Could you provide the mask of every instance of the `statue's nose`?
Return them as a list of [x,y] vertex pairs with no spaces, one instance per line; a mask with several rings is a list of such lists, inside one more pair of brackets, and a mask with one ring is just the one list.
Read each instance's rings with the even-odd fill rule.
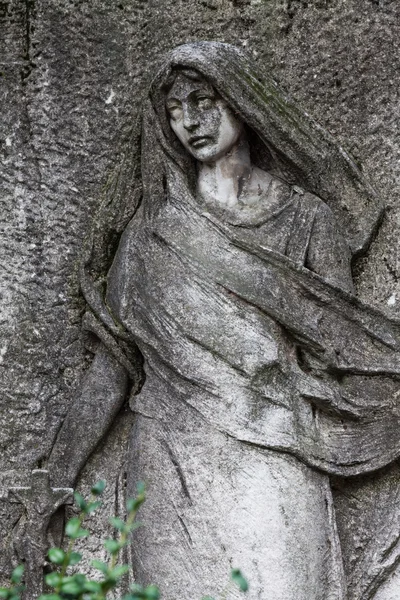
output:
[[198,115],[194,109],[190,107],[184,107],[183,114],[183,124],[184,128],[188,131],[193,131],[199,124],[199,120]]

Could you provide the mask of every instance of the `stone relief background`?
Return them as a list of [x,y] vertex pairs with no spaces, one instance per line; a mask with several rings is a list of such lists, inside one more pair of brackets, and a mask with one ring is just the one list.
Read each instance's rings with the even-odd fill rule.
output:
[[[6,578],[10,568],[9,535],[22,510],[6,501],[8,487],[26,484],[30,469],[42,465],[90,358],[83,348],[79,323],[84,306],[77,290],[77,260],[91,220],[100,201],[101,190],[118,159],[122,143],[138,111],[149,77],[162,54],[180,43],[204,39],[222,41],[245,47],[291,96],[352,153],[390,207],[369,252],[356,266],[357,292],[362,299],[398,318],[400,302],[398,238],[400,234],[400,151],[398,66],[400,59],[400,5],[394,0],[92,0],[4,0],[0,1],[0,147],[1,157],[0,230],[0,381],[1,397],[0,420],[0,532],[0,573]],[[400,521],[400,506],[386,504],[386,489],[400,486],[400,467],[394,464],[382,473],[358,479],[345,487],[338,479],[336,497],[343,544],[348,553],[348,568],[363,570],[361,557],[374,552],[373,535],[384,535],[387,519]],[[92,482],[102,477],[109,483],[103,515],[119,511],[122,504],[126,442],[131,422],[130,412],[126,408],[82,474],[80,487],[85,491]],[[340,507],[345,504],[354,509],[343,523]],[[391,600],[396,597],[382,589],[378,600]],[[360,523],[359,508],[364,509],[365,519]],[[97,530],[90,549],[96,549]]]

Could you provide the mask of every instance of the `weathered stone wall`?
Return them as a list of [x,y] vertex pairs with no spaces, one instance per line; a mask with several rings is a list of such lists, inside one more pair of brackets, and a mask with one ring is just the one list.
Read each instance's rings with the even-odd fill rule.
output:
[[[400,59],[400,5],[394,0],[4,0],[0,1],[0,149],[1,155],[0,236],[0,349],[1,429],[0,488],[5,499],[9,486],[26,483],[30,469],[43,464],[89,360],[81,341],[80,323],[83,307],[77,284],[77,260],[91,220],[100,200],[102,189],[118,159],[120,144],[137,112],[151,72],[163,53],[179,43],[203,39],[223,41],[245,47],[266,70],[357,159],[390,207],[368,254],[355,265],[357,289],[361,298],[394,315],[399,315],[400,298],[398,237],[400,232],[400,151],[398,66]],[[397,466],[372,478],[374,485],[356,480],[351,489],[338,480],[338,510],[355,502],[354,520],[340,521],[351,569],[355,568],[374,518],[382,531],[387,520],[400,519],[400,509],[384,505],[386,488],[398,485]],[[82,488],[101,477],[110,482],[104,514],[114,511],[123,487],[124,454],[131,416],[126,409],[82,475]],[[0,562],[3,575],[10,570],[9,534],[21,511],[4,500],[0,506],[3,545]],[[365,504],[365,522],[359,528],[359,508]],[[375,515],[378,501],[383,506],[379,523]],[[382,592],[381,600],[395,598]]]

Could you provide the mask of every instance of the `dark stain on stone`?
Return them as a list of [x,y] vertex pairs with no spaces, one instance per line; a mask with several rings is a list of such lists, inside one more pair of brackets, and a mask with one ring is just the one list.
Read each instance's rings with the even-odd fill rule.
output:
[[25,13],[24,17],[25,27],[25,43],[24,52],[23,56],[25,63],[21,70],[21,79],[23,84],[28,77],[36,66],[32,59],[32,34],[34,30],[33,22],[35,18],[36,14],[36,5],[35,7],[36,0],[25,0]]
[[0,1],[0,21],[6,19],[8,15],[9,11],[9,3],[10,2],[2,0],[4,1]]

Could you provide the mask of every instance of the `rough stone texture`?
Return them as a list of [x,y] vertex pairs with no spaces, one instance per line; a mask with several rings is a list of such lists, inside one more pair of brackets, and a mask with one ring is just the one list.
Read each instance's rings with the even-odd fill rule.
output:
[[29,486],[25,487],[10,488],[9,497],[10,502],[17,502],[23,506],[25,511],[25,521],[24,526],[21,530],[21,537],[15,535],[13,539],[19,560],[25,564],[24,577],[25,586],[24,597],[29,598],[39,597],[43,592],[43,570],[46,563],[46,556],[48,548],[48,532],[50,521],[54,513],[61,507],[73,504],[73,488],[52,488],[48,471],[41,469],[33,469]]
[[[360,260],[355,271],[359,297],[398,317],[400,296],[398,244],[400,217],[399,189],[400,162],[398,66],[400,57],[400,8],[396,0],[249,0],[152,0],[98,0],[86,1],[48,0],[3,0],[0,4],[1,115],[0,124],[2,187],[0,198],[1,229],[0,272],[1,314],[0,368],[1,392],[1,488],[5,499],[9,486],[27,485],[30,469],[41,465],[50,450],[58,428],[89,359],[82,346],[80,325],[83,303],[78,293],[76,262],[91,219],[99,203],[102,188],[118,158],[120,144],[136,114],[149,74],[163,53],[179,43],[203,39],[224,41],[246,47],[295,99],[343,144],[360,162],[390,208],[366,257]],[[385,506],[386,490],[398,487],[400,476],[396,464],[382,473],[354,483],[354,494],[337,481],[339,514],[342,504],[365,506],[365,523],[348,515],[341,528],[351,570],[357,566],[365,527],[370,524],[368,507],[376,518],[375,504],[382,501],[382,523],[373,523],[379,529],[390,519],[400,519],[397,506]],[[112,428],[103,451],[95,455],[82,476],[82,487],[103,476],[110,486],[106,509],[114,511],[115,489],[119,489],[130,418],[128,412]],[[0,507],[2,535],[1,568],[4,577],[10,570],[9,534],[20,514],[19,508],[2,501]],[[378,600],[394,600],[395,591],[381,591]]]

